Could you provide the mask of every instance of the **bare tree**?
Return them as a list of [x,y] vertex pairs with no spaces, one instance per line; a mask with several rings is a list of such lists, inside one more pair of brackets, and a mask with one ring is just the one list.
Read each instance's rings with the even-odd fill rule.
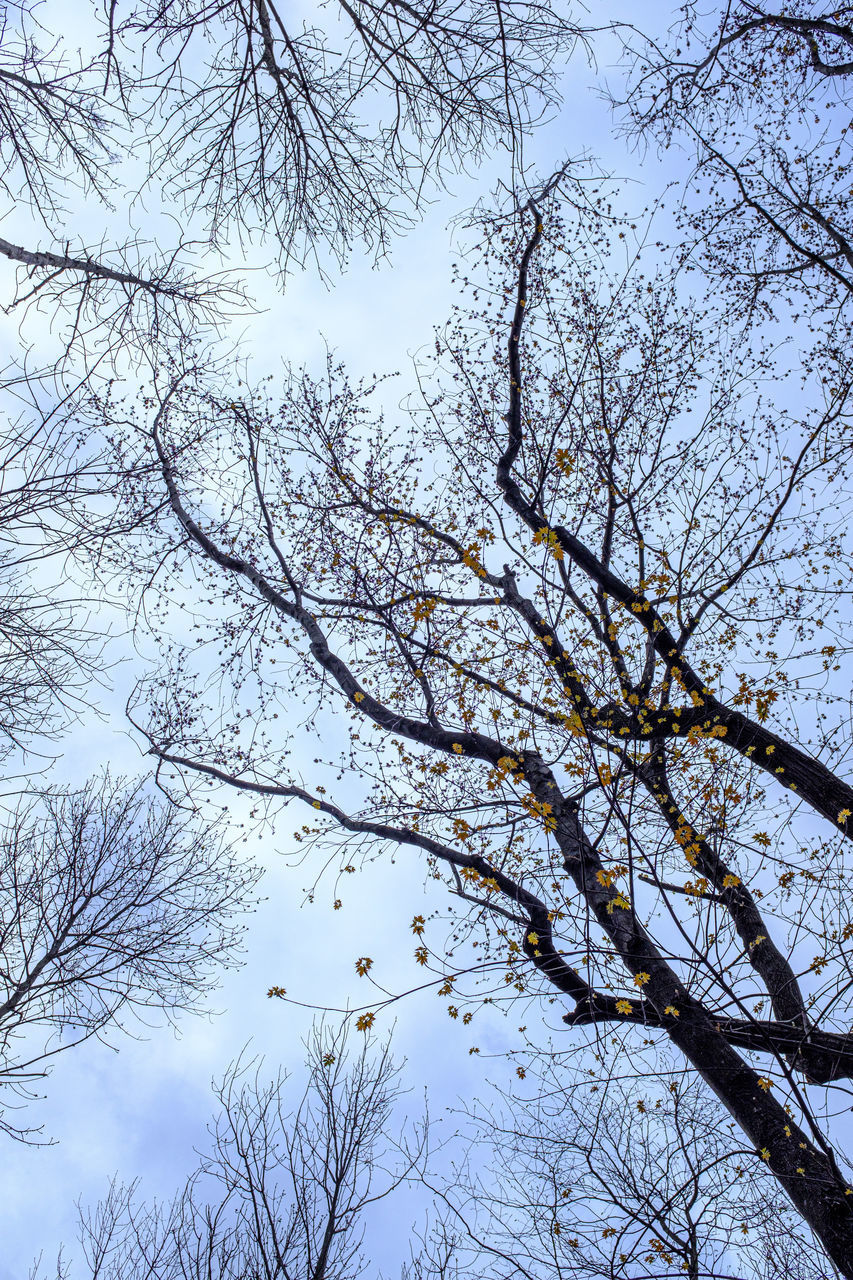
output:
[[[849,466],[849,404],[853,375],[844,346],[815,340],[797,368],[743,329],[721,342],[726,299],[684,300],[668,266],[655,277],[640,251],[616,274],[612,256],[632,231],[602,209],[527,207],[520,237],[499,220],[485,226],[478,288],[487,305],[451,326],[438,345],[442,372],[422,373],[423,399],[407,426],[389,428],[334,368],[324,382],[295,376],[281,406],[248,389],[241,401],[193,370],[165,380],[149,431],[162,473],[149,498],[164,668],[140,690],[136,717],[163,769],[253,792],[262,804],[301,799],[311,815],[296,840],[342,837],[341,872],[353,869],[354,846],[387,843],[421,854],[425,873],[446,879],[460,906],[444,962],[415,914],[416,960],[439,967],[450,1017],[469,1022],[479,1006],[532,992],[570,1002],[564,1020],[579,1044],[609,1021],[667,1040],[714,1091],[747,1139],[757,1169],[769,1168],[843,1275],[853,1272],[853,1210],[843,1154],[812,1085],[842,1089],[853,1068],[845,1008],[849,995],[847,862],[853,790],[844,776],[849,692],[835,689],[833,668],[847,645],[835,622],[849,585],[848,523],[833,487]],[[315,786],[302,777],[312,752],[287,728],[296,704],[309,733],[328,708],[351,727],[350,746],[335,760],[315,748]],[[198,634],[187,646],[172,639],[169,598],[192,573]],[[498,978],[498,990],[466,990],[458,951],[468,940],[473,970]],[[362,789],[363,806],[344,808],[328,790],[344,772]],[[100,409],[117,432],[117,405]]]
[[133,527],[134,513],[116,508],[119,484],[106,441],[95,432],[81,431],[79,416],[86,384],[64,388],[55,376],[12,366],[3,371],[0,398],[0,758],[17,752],[20,766],[31,748],[44,757],[49,744],[85,710],[91,711],[107,679],[112,658],[108,643],[111,618],[90,574],[103,542]]
[[700,1082],[686,1082],[676,1066],[669,1083],[604,1075],[595,1080],[571,1073],[568,1088],[564,1063],[549,1063],[539,1077],[526,1083],[537,1091],[522,1098],[501,1092],[492,1106],[476,1100],[464,1114],[466,1144],[462,1158],[440,1177],[427,1179],[441,1208],[417,1255],[417,1273],[422,1276],[513,1277],[630,1277],[634,1280],[686,1276],[693,1280],[742,1280],[746,1277],[796,1276],[798,1280],[822,1280],[827,1274],[826,1262],[803,1235],[802,1223],[766,1175],[745,1176],[750,1153],[739,1143],[735,1127]]
[[827,10],[809,0],[788,0],[776,7],[744,1],[705,12],[690,4],[667,36],[623,32],[628,62],[627,116],[629,132],[638,142],[683,147],[695,163],[681,222],[688,252],[698,248],[707,266],[740,286],[742,302],[794,300],[794,309],[843,305],[853,289],[853,238],[846,178],[852,158],[848,125],[853,81],[853,7],[844,4]]
[[[181,1276],[183,1280],[289,1280],[348,1280],[363,1275],[367,1261],[360,1250],[365,1217],[412,1174],[424,1151],[425,1131],[421,1126],[407,1146],[395,1113],[400,1096],[399,1072],[391,1060],[387,1044],[378,1048],[366,1037],[356,1054],[348,1054],[346,1032],[315,1029],[309,1044],[309,1080],[299,1103],[289,1112],[284,1076],[264,1082],[259,1063],[238,1059],[214,1091],[221,1108],[210,1129],[212,1144],[182,1191],[168,1205],[139,1204],[133,1187],[114,1186],[97,1209],[80,1216],[84,1273],[110,1280]],[[57,1276],[76,1274],[59,1263]]]
[[527,0],[470,0],[411,5],[392,0],[343,0],[322,12],[323,25],[296,22],[270,0],[223,4],[200,0],[137,4],[124,17],[122,4],[111,5],[109,63],[124,88],[134,77],[120,53],[123,43],[143,52],[148,73],[132,86],[154,92],[152,111],[159,124],[155,163],[169,166],[169,181],[194,210],[202,210],[215,238],[226,237],[233,228],[276,239],[283,261],[321,247],[343,259],[356,239],[384,253],[391,233],[408,225],[429,193],[451,171],[477,163],[493,144],[501,145],[519,162],[524,136],[539,115],[557,101],[556,59],[571,49],[579,35],[564,9]]
[[[59,395],[56,380],[16,372],[7,377],[4,403],[9,415],[0,435],[0,752],[7,779],[0,842],[0,1084],[4,1085],[0,1126],[8,1133],[30,1138],[35,1130],[15,1123],[13,1110],[31,1097],[55,1055],[93,1036],[106,1037],[133,1022],[140,1029],[149,1017],[199,1009],[223,968],[236,964],[243,927],[237,917],[249,910],[259,870],[238,860],[214,825],[204,831],[178,811],[148,798],[143,786],[112,783],[107,776],[70,792],[32,777],[33,755],[43,770],[66,729],[83,714],[90,714],[109,673],[104,612],[92,618],[97,602],[82,588],[81,558],[96,557],[102,541],[133,525],[133,514],[115,512],[116,483],[102,439],[75,426],[81,392]],[[25,793],[9,774],[15,770],[29,775]]]
[[24,200],[46,219],[63,212],[63,189],[69,176],[83,183],[89,193],[104,198],[112,185],[110,174],[117,120],[115,111],[101,91],[103,86],[98,57],[87,59],[66,46],[60,36],[45,29],[31,0],[18,0],[5,6],[0,31],[0,113],[4,168],[0,181],[3,191],[11,200]]
[[81,707],[90,705],[94,682],[103,681],[103,671],[96,658],[101,644],[95,631],[72,617],[73,602],[58,603],[33,590],[19,573],[0,562],[0,759],[14,752],[25,752],[36,742],[43,753],[46,741],[55,735]]
[[[479,162],[493,145],[503,146],[519,165],[524,134],[558,101],[558,60],[571,52],[579,33],[567,14],[533,0],[470,0],[456,4],[343,3],[322,14],[327,29],[306,22],[289,24],[268,0],[239,3],[180,3],[92,6],[89,56],[72,55],[65,39],[45,28],[31,0],[5,6],[0,37],[0,155],[5,165],[1,189],[45,227],[46,239],[0,238],[0,256],[19,265],[10,308],[37,307],[77,361],[106,373],[132,356],[150,358],[163,345],[198,342],[247,300],[231,273],[200,274],[197,255],[234,237],[271,240],[282,264],[327,250],[342,261],[358,239],[384,254],[392,235],[408,226],[450,173]],[[139,193],[140,171],[146,196],[182,213],[156,245],[140,237],[111,239],[111,209],[129,207]],[[95,245],[74,234],[73,206],[81,193],[104,214],[104,235]]]
[[[102,52],[94,50],[88,59],[75,52],[68,39],[46,29],[32,0],[5,5],[0,26],[0,156],[4,165],[0,185],[15,210],[28,209],[31,222],[44,228],[28,246],[0,237],[0,256],[19,266],[7,311],[35,308],[47,318],[54,337],[92,369],[126,357],[135,348],[144,352],[161,340],[175,341],[208,328],[240,300],[233,286],[222,278],[199,278],[192,270],[193,244],[180,232],[171,250],[152,247],[135,238],[109,246],[84,244],[69,228],[75,220],[71,209],[82,193],[93,208],[100,208],[107,222],[116,202],[127,203],[130,194],[120,188],[120,160],[128,156],[133,108],[106,90]],[[45,319],[37,326],[43,349]]]
[[[249,909],[258,870],[236,859],[213,830],[200,830],[172,807],[154,804],[139,786],[124,786],[105,780],[77,792],[30,794],[7,819],[0,833],[0,1080],[8,1090],[30,1097],[32,1084],[46,1074],[51,1058],[93,1036],[107,1037],[133,1019],[144,1025],[152,1014],[174,1019],[181,1011],[197,1010],[224,968],[235,964],[243,927],[236,918]],[[26,1135],[5,1117],[0,1122],[7,1132]]]

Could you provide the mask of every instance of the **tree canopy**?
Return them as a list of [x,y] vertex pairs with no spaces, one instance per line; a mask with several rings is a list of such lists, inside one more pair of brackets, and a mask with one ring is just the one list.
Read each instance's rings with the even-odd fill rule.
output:
[[[706,1274],[733,1245],[699,1229],[683,1180],[673,1195],[668,1246],[647,1170],[664,1162],[676,1180],[685,1124],[709,1159],[699,1180],[742,1206],[737,1170],[789,1201],[839,1275],[853,1276],[853,1193],[843,1118],[853,1066],[850,1015],[849,842],[853,834],[849,681],[851,321],[850,6],[827,12],[798,0],[771,11],[746,2],[709,15],[688,4],[664,33],[613,18],[599,33],[535,3],[341,4],[295,26],[265,0],[250,4],[111,6],[87,60],[36,42],[25,5],[0,78],[9,108],[10,193],[28,195],[54,237],[49,248],[0,242],[19,269],[20,301],[69,310],[60,363],[64,396],[42,418],[89,470],[60,527],[88,572],[129,598],[137,640],[162,658],[141,673],[128,713],[170,799],[201,806],[208,787],[229,786],[254,797],[257,823],[287,804],[305,810],[292,843],[333,876],[356,872],[360,856],[410,857],[413,957],[463,1026],[495,1007],[529,1009],[519,1044],[606,1083],[624,1070],[657,1080],[660,1119],[635,1118],[646,1171],[625,1257],[564,1254],[607,1275]],[[394,401],[389,380],[354,381],[341,360],[260,380],[214,338],[246,291],[207,267],[256,237],[270,242],[278,269],[314,260],[328,275],[359,239],[379,253],[455,167],[476,162],[495,141],[507,149],[506,189],[471,216],[458,272],[459,304]],[[607,87],[617,131],[676,179],[636,200],[584,160],[562,162],[546,181],[526,167],[522,144],[539,112],[556,109],[561,56],[609,40],[622,61]],[[179,238],[149,253],[137,238],[102,251],[55,242],[63,191],[128,201],[144,153],[142,190],[181,209]],[[66,647],[80,642],[64,609],[43,662],[45,708],[70,685]],[[421,881],[448,887],[448,930],[418,908]],[[587,1127],[605,1134],[590,1177],[618,1144],[616,1112],[602,1108]],[[702,1090],[713,1092],[734,1129],[703,1130]],[[42,653],[34,636],[9,669],[20,683]],[[358,1010],[357,1027],[370,1030],[384,998]],[[785,1249],[768,1253],[770,1275],[787,1266]],[[370,983],[373,958],[363,954],[356,969]],[[191,264],[204,239],[204,275]]]

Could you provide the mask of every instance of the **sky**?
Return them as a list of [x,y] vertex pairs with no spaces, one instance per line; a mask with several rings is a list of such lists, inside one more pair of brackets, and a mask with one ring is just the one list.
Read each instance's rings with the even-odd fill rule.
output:
[[[7,1146],[0,1167],[0,1280],[20,1280],[39,1251],[48,1260],[75,1236],[76,1202],[92,1206],[113,1179],[139,1179],[142,1196],[168,1198],[192,1168],[213,1108],[209,1085],[245,1045],[292,1073],[297,1090],[312,1011],[266,999],[267,987],[278,983],[305,1005],[345,1007],[363,1000],[365,988],[353,971],[356,956],[371,954],[377,978],[400,981],[400,951],[411,952],[410,918],[438,902],[400,855],[395,866],[373,864],[352,881],[340,912],[332,912],[330,892],[306,907],[302,892],[307,876],[288,865],[288,822],[282,822],[278,836],[253,842],[252,852],[267,870],[260,891],[264,899],[250,921],[243,966],[227,978],[213,999],[210,1017],[183,1018],[177,1034],[169,1027],[137,1028],[136,1038],[111,1034],[111,1048],[94,1040],[59,1058],[27,1120],[40,1123],[53,1145]],[[416,354],[430,345],[433,325],[443,323],[454,300],[450,264],[459,256],[460,236],[450,222],[507,176],[505,154],[498,153],[478,172],[451,182],[452,191],[437,197],[415,229],[394,244],[390,258],[377,266],[356,251],[345,272],[327,288],[310,269],[292,276],[282,297],[270,276],[255,271],[250,279],[260,314],[240,323],[243,342],[257,368],[275,372],[282,362],[320,366],[328,343],[355,376],[399,368],[400,399],[411,384],[407,373]],[[514,1020],[483,1012],[476,1028],[449,1027],[444,1007],[428,993],[403,999],[377,1022],[381,1034],[394,1024],[394,1053],[408,1062],[406,1077],[415,1106],[426,1088],[433,1116],[440,1117],[457,1101],[483,1093],[485,1076],[508,1079],[512,1069],[500,1055],[519,1046]],[[595,75],[579,56],[565,79],[565,106],[529,143],[532,163],[545,175],[567,156],[586,152],[599,156],[606,169],[657,192],[662,177],[655,156],[630,156],[614,138],[609,109],[591,86]],[[137,671],[133,654],[118,637],[113,652],[122,660],[102,701],[103,720],[86,716],[69,731],[51,778],[73,786],[108,763],[113,772],[135,776],[149,767],[125,721],[123,707]],[[392,1276],[407,1252],[411,1220],[390,1200],[373,1235],[374,1262]],[[74,232],[96,241],[102,230],[97,213],[83,206],[75,211]],[[7,238],[27,238],[26,214],[5,209]],[[15,317],[2,316],[0,330],[11,347],[18,339]],[[233,816],[239,816],[240,799],[228,799]],[[478,1059],[467,1052],[475,1040],[482,1050]],[[658,20],[663,6],[642,7]],[[137,226],[145,234],[144,212],[136,211]],[[98,616],[106,629],[113,621],[105,611]]]

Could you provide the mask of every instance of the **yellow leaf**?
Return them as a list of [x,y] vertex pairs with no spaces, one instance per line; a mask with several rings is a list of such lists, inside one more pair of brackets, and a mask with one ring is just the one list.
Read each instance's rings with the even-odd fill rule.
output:
[[419,602],[415,605],[413,617],[415,621],[427,619],[431,616],[438,604],[438,599],[431,598],[424,601]]

